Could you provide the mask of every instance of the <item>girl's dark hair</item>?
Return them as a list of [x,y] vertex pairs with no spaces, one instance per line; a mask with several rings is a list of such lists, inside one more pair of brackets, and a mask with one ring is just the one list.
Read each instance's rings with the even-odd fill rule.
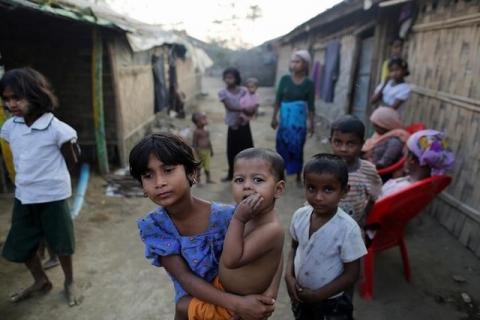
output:
[[0,94],[3,95],[4,90],[8,87],[12,90],[19,99],[26,99],[32,107],[32,112],[36,114],[42,114],[48,112],[52,112],[58,105],[58,100],[53,91],[49,82],[40,72],[28,67],[24,67],[10,70],[6,72],[0,81]]
[[340,183],[343,190],[346,190],[348,186],[348,170],[347,166],[345,162],[341,157],[331,154],[322,153],[315,155],[305,164],[303,174],[305,179],[305,175],[310,173],[319,174],[325,174],[325,173],[334,175]]
[[277,182],[285,179],[285,172],[284,161],[282,157],[276,152],[272,150],[264,148],[249,148],[242,151],[236,155],[234,159],[234,163],[241,159],[260,159],[265,161],[270,164],[272,173],[275,178]]
[[394,58],[389,60],[388,66],[389,70],[392,66],[398,66],[404,70],[405,77],[406,76],[408,76],[410,74],[407,61],[401,58]]
[[148,164],[150,155],[154,155],[157,159],[167,165],[183,165],[191,186],[193,182],[189,177],[196,174],[200,167],[200,162],[195,159],[191,148],[181,137],[168,133],[156,133],[144,137],[131,151],[129,157],[130,173],[132,177],[141,182],[141,176],[145,174],[148,170]]
[[227,75],[232,75],[235,79],[235,84],[237,85],[241,85],[242,81],[241,78],[240,73],[237,68],[230,67],[228,68],[227,68],[223,71],[223,75],[222,78],[225,79]]
[[360,138],[363,141],[365,138],[365,127],[362,121],[354,116],[350,115],[344,115],[334,122],[331,126],[331,138],[336,130],[342,133],[346,133],[353,134]]

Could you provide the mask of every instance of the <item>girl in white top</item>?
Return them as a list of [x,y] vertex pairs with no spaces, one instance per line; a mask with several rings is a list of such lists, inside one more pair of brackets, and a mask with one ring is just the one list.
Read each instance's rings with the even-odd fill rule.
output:
[[353,305],[350,296],[344,293],[351,288],[359,277],[361,257],[367,253],[358,224],[351,217],[338,207],[340,201],[348,191],[348,170],[344,161],[338,156],[327,154],[320,154],[315,156],[304,167],[305,195],[309,205],[299,209],[295,212],[290,225],[290,232],[292,239],[291,251],[288,257],[285,279],[295,319],[329,319],[334,316],[338,319],[352,319]]
[[371,99],[371,103],[374,104],[380,102],[381,106],[390,107],[398,111],[408,99],[411,93],[411,87],[405,82],[404,78],[409,75],[408,65],[406,61],[401,58],[392,58],[389,63],[388,66],[390,74],[388,79],[378,85]]
[[8,71],[0,81],[0,93],[7,108],[14,115],[1,127],[0,136],[10,144],[16,173],[15,186],[15,200],[12,218],[12,224],[2,254],[8,261],[25,263],[34,278],[34,284],[26,289],[11,296],[11,302],[18,302],[35,294],[47,292],[53,287],[41,265],[37,252],[40,242],[45,239],[48,245],[59,258],[65,277],[64,286],[69,305],[77,304],[72,267],[72,257],[74,250],[74,238],[73,225],[66,201],[71,195],[70,175],[66,165],[72,166],[76,163],[75,142],[78,136],[75,130],[55,117],[52,112],[57,105],[57,100],[44,76],[30,68],[21,68]]

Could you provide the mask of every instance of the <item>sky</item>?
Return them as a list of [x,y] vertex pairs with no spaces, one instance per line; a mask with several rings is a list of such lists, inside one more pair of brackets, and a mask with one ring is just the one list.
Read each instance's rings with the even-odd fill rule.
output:
[[[261,44],[266,41],[285,34],[300,24],[341,1],[337,0],[296,0],[292,1],[276,0],[174,0],[167,1],[163,0],[106,0],[107,4],[120,13],[147,23],[160,24],[167,29],[185,30],[190,35],[204,41],[223,40],[231,47],[248,47]],[[256,5],[260,8],[259,17],[253,20],[245,18],[253,12],[249,7]]]

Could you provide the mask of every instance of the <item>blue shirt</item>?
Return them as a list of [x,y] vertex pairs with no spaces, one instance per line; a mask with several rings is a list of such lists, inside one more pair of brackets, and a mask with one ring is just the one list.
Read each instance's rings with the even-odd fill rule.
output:
[[[193,236],[184,236],[180,234],[166,211],[162,208],[158,208],[137,222],[141,238],[145,245],[145,255],[151,262],[154,266],[161,267],[159,258],[163,256],[178,255],[182,257],[186,262],[191,270],[199,277],[211,283],[218,273],[218,266],[223,247],[224,240],[229,224],[234,212],[234,206],[215,203],[212,202],[208,228],[204,233]],[[173,282],[176,294],[175,298],[176,303],[181,298],[187,294],[175,278],[170,276]]]

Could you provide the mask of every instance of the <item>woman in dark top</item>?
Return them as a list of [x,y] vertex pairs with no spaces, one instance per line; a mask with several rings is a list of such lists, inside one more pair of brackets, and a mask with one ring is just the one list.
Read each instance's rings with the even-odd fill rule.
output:
[[[309,53],[305,50],[299,50],[294,53],[291,58],[290,67],[291,74],[282,77],[278,86],[271,125],[273,129],[277,129],[276,146],[277,152],[284,158],[287,174],[296,174],[298,183],[301,183],[301,173],[303,165],[303,148],[305,143],[307,131],[307,117],[309,135],[313,135],[314,129],[314,101],[315,93],[314,84],[312,80],[308,78],[309,68],[311,59]],[[277,117],[279,110],[280,114],[279,120]]]

